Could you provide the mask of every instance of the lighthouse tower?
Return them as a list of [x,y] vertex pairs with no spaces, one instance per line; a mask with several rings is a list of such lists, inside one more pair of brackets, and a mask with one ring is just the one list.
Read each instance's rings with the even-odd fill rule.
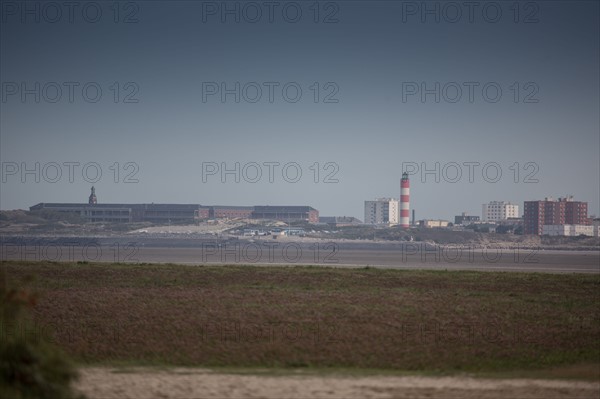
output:
[[91,204],[95,204],[97,203],[97,199],[95,193],[95,189],[93,185],[91,188],[91,193],[89,197],[88,202],[91,206]]
[[410,184],[408,176],[408,173],[404,172],[402,175],[401,184],[400,207],[400,227],[407,228],[409,227],[409,210],[410,206],[409,204]]

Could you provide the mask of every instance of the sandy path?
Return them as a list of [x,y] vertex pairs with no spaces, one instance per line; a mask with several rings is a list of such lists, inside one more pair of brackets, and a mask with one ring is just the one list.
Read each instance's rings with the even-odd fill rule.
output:
[[75,386],[90,399],[103,398],[285,398],[488,398],[579,398],[592,398],[596,399],[600,397],[600,383],[556,380],[511,379],[476,379],[464,377],[446,377],[346,376],[272,376],[221,374],[201,369],[186,369],[180,368],[168,370],[137,369],[133,372],[122,373],[110,368],[86,368],[81,371],[81,378]]

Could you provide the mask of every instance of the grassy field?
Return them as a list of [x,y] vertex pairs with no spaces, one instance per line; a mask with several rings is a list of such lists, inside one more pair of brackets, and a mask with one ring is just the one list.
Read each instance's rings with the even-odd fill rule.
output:
[[27,276],[36,276],[32,285],[41,295],[34,311],[35,327],[21,332],[17,326],[2,326],[1,334],[15,333],[38,334],[59,345],[81,364],[164,365],[257,368],[263,367],[401,370],[407,372],[508,372],[512,370],[567,369],[583,364],[597,371],[600,357],[600,276],[515,273],[421,271],[372,269],[339,269],[319,267],[191,266],[168,265],[80,264],[21,262],[2,262],[2,273],[11,282],[17,283]]

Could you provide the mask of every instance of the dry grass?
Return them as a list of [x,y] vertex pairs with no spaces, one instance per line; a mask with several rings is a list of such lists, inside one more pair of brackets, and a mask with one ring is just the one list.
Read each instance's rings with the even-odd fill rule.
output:
[[454,372],[459,371],[478,372],[544,368],[583,363],[598,364],[600,356],[599,276],[477,272],[411,271],[372,269],[332,269],[319,267],[189,266],[165,265],[70,264],[3,262],[4,271],[9,279],[18,280],[27,275],[36,275],[36,286],[42,294],[35,313],[37,332],[51,339],[82,363],[151,364],[223,367],[310,367],[361,368]]

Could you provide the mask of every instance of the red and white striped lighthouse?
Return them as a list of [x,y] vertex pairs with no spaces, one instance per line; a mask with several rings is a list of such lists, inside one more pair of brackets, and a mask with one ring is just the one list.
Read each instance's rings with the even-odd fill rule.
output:
[[402,175],[401,184],[400,207],[400,227],[409,228],[409,213],[410,203],[409,205],[410,184],[408,176],[408,173],[404,172]]

